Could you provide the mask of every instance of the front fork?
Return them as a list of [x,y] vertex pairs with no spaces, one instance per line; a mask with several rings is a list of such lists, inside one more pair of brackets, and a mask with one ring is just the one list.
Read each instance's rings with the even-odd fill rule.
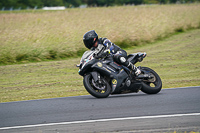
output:
[[97,72],[91,72],[91,74],[95,82],[95,83],[99,81],[100,81],[100,74]]
[[[92,78],[93,78],[95,83],[99,84],[103,84],[102,79],[101,81],[101,76],[98,72],[94,71],[95,72],[90,72],[91,76],[92,74]],[[117,79],[111,76],[110,79],[111,77],[111,85],[110,83],[112,90],[111,94],[113,92],[114,92],[117,86],[118,81],[117,80]],[[105,80],[106,80],[106,79],[105,78]]]

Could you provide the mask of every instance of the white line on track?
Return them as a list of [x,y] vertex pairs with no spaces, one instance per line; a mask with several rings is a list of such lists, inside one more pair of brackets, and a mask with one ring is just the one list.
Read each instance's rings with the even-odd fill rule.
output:
[[78,121],[66,122],[54,123],[42,124],[32,125],[18,126],[8,127],[4,127],[0,128],[0,130],[16,129],[25,128],[38,127],[47,126],[62,125],[77,124],[89,123],[100,122],[114,121],[129,120],[143,119],[147,119],[162,118],[176,117],[187,116],[200,116],[200,113],[189,113],[187,114],[180,114],[164,115],[148,116],[132,117],[120,118],[104,119],[92,120]]

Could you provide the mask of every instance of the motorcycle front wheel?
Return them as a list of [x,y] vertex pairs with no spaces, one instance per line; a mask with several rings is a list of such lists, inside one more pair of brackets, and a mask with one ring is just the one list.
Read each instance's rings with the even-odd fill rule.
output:
[[105,98],[109,96],[111,92],[111,88],[107,81],[102,77],[101,76],[101,80],[100,83],[95,83],[93,78],[91,74],[88,74],[84,76],[83,82],[84,86],[89,93],[93,96],[97,98]]
[[145,80],[144,79],[142,83],[143,87],[141,89],[142,92],[149,94],[156,94],[160,92],[162,88],[162,83],[161,79],[157,73],[153,70],[147,67],[141,67],[141,74],[150,74],[152,78],[150,78]]

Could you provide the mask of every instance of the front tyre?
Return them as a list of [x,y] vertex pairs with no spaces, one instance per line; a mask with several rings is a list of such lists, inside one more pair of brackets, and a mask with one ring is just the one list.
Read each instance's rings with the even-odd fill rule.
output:
[[160,92],[162,88],[162,83],[161,79],[157,73],[153,70],[147,67],[141,67],[141,74],[147,74],[151,75],[151,78],[145,79],[144,79],[142,83],[143,87],[142,87],[141,91],[148,94],[156,94]]
[[107,81],[102,77],[101,78],[101,84],[97,83],[95,83],[93,78],[91,74],[86,74],[88,75],[85,75],[83,80],[84,86],[89,93],[93,96],[97,98],[105,98],[109,96],[111,92],[111,88]]

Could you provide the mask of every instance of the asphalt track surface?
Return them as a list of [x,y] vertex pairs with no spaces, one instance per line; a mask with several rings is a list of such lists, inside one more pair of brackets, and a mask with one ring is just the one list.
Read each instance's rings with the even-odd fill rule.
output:
[[188,132],[192,131],[196,132],[200,132],[200,86],[195,87],[178,88],[168,89],[163,89],[159,94],[153,95],[148,95],[141,92],[122,95],[113,95],[103,99],[97,99],[89,95],[87,96],[83,96],[59,98],[39,100],[24,101],[16,102],[0,103],[0,133],[8,133],[29,132],[27,133],[42,132],[54,133],[63,132],[78,132],[76,133],[85,132],[120,132],[124,133],[135,132],[175,132],[173,131],[182,132]]

